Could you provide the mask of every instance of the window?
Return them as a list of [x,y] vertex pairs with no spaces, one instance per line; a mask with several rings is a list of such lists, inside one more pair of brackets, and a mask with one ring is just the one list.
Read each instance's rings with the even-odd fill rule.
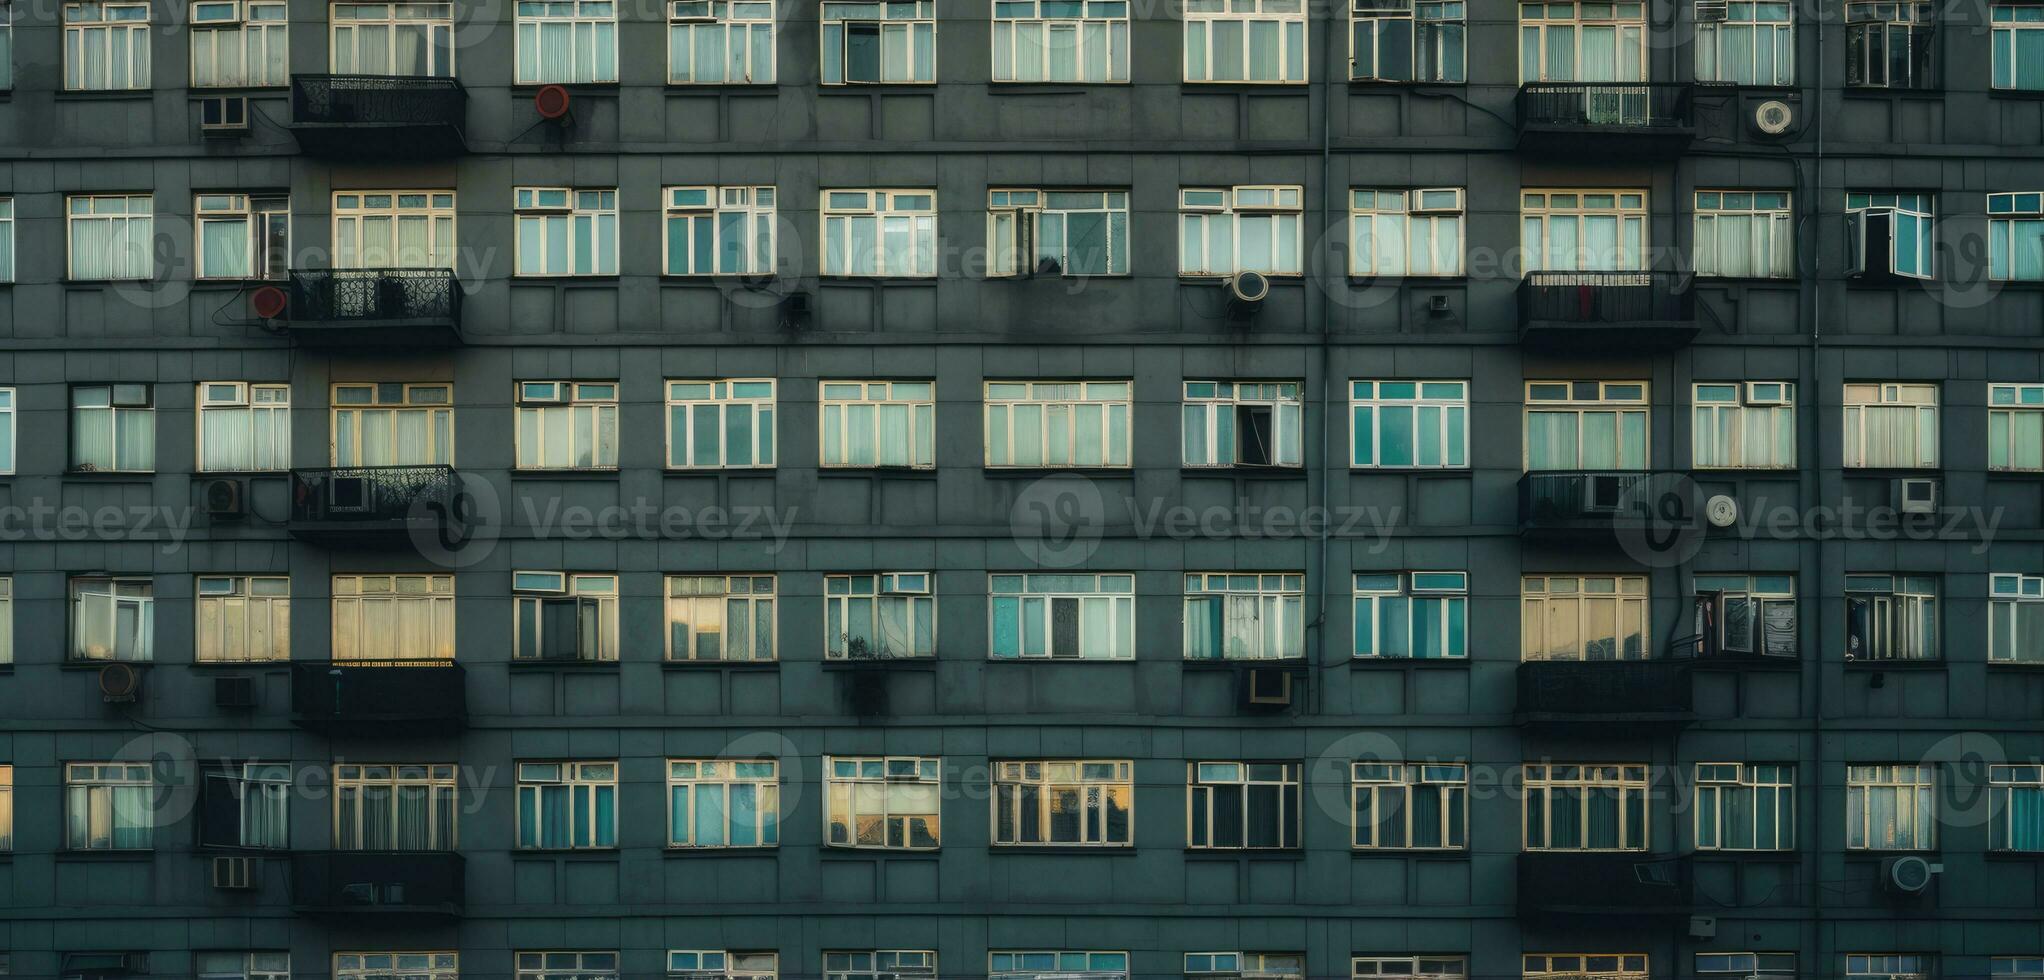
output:
[[67,229],[69,245],[67,275],[71,281],[146,280],[153,276],[153,196],[146,194],[134,195],[74,195],[67,198]]
[[1990,575],[1990,660],[1998,662],[2044,663],[2044,575],[2003,574]]
[[198,455],[200,472],[247,472],[288,470],[290,463],[290,385],[242,382],[201,382],[198,386]]
[[537,470],[550,469],[575,470],[616,469],[619,457],[619,418],[618,387],[617,382],[520,381],[517,390],[517,468]]
[[1410,190],[1351,189],[1350,228],[1350,275],[1362,277],[1458,276],[1463,273],[1464,202],[1462,188]]
[[335,980],[458,980],[457,954],[453,952],[419,952],[413,953],[335,953]]
[[1847,194],[1848,275],[1924,279],[1934,278],[1934,195],[1921,193],[1851,192]]
[[1410,956],[1386,957],[1382,956],[1355,957],[1352,962],[1352,980],[1464,980],[1468,977],[1467,960],[1462,957]]
[[1875,574],[1846,576],[1847,631],[1848,637],[1847,660],[1932,660],[1940,658],[1936,579],[1928,576]]
[[[1467,847],[1469,785],[1467,765],[1457,764],[1352,762],[1351,785],[1353,847],[1365,849],[1462,849]],[[1391,970],[1392,977],[1405,974]]]
[[290,980],[289,954],[285,952],[202,952],[193,954],[198,980]]
[[1239,980],[1252,977],[1261,980],[1302,980],[1306,976],[1303,954],[1238,952],[1185,953],[1184,975],[1190,980]]
[[453,415],[451,386],[443,384],[407,384],[391,382],[368,384],[338,384],[332,390],[333,465],[340,467],[377,467],[451,465],[453,454]]
[[1529,954],[1523,957],[1523,977],[1528,980],[1644,980],[1649,977],[1647,956],[1642,954]]
[[937,240],[934,194],[926,190],[825,190],[822,222],[825,250],[823,275],[846,277],[935,277]]
[[617,843],[617,764],[613,762],[521,762],[517,764],[518,844],[519,849],[569,849],[614,848]]
[[1523,580],[1522,655],[1524,660],[1588,661],[1648,659],[1652,654],[1647,644],[1648,584],[1644,576],[1528,576]]
[[151,848],[157,802],[150,765],[111,762],[107,763],[70,763],[65,766],[66,794],[66,848],[73,850],[143,850]]
[[520,0],[517,6],[517,84],[576,83],[609,83],[618,81],[617,22],[614,0]]
[[822,5],[822,84],[829,85],[887,83],[934,83],[935,0],[885,0],[879,3],[842,0],[825,0]]
[[[618,273],[618,223],[617,192],[613,189],[575,189],[559,187],[520,187],[515,189],[516,231],[516,275],[529,277],[608,276]],[[520,0],[520,9],[542,6],[549,7],[569,5],[548,0]],[[588,6],[596,0],[568,0]],[[530,23],[520,22],[521,37]],[[601,5],[607,8],[612,5],[606,0]]]
[[[1522,83],[1567,81],[1580,82],[1645,82],[1647,57],[1645,4],[1641,2],[1521,2],[1520,7],[1520,74]],[[1600,123],[1645,122],[1647,109],[1645,88],[1613,87],[1584,91],[1590,121]]]
[[1128,980],[1128,953],[1122,952],[1045,951],[989,951],[989,980],[1042,980],[1049,977],[1066,978],[1073,980]]
[[1272,762],[1187,762],[1189,847],[1200,849],[1265,849],[1298,848],[1300,844],[1301,798],[1301,764]]
[[1882,88],[1935,88],[1936,10],[1934,3],[1905,0],[1850,0],[1845,5],[1847,41],[1846,74],[1847,85]]
[[1129,6],[1127,0],[992,0],[992,80],[996,82],[1055,82],[1092,83],[1129,82]]
[[1354,656],[1360,658],[1405,659],[1466,659],[1468,576],[1466,572],[1434,571],[1407,572],[1363,572],[1354,575]]
[[991,576],[992,659],[1132,659],[1135,654],[1133,639],[1135,618],[1133,576],[1125,574],[996,574]]
[[722,275],[770,276],[775,270],[776,187],[769,186],[696,186],[663,188],[665,232],[663,247],[665,276]]
[[555,571],[514,571],[513,596],[516,606],[517,645],[514,660],[616,661],[618,657],[618,578],[613,575],[574,574]]
[[1530,764],[1525,766],[1525,850],[1643,851],[1648,849],[1647,770],[1646,765],[1570,765]]
[[1910,954],[1855,954],[1846,955],[1846,977],[1852,980],[1928,980],[1931,974],[1929,957]]
[[289,577],[280,576],[198,576],[196,583],[197,646],[194,659],[201,662],[289,661],[290,618]]
[[1350,79],[1380,81],[1458,83],[1466,81],[1466,53],[1465,4],[1459,0],[1350,0]]
[[1132,761],[1036,761],[994,761],[994,841],[995,846],[1132,846]]
[[201,794],[200,845],[239,848],[286,849],[290,847],[288,809],[293,780],[289,765],[275,763],[245,763],[238,767],[206,772]]
[[[1127,191],[1004,189],[989,191],[987,276],[1119,276],[1129,274],[1129,208]],[[1033,6],[1038,0],[1020,0],[1024,5]],[[994,0],[1001,6],[1018,0]],[[1047,5],[1056,5],[1059,0],[1041,0]]]
[[1797,980],[1796,953],[1709,953],[1699,952],[1694,955],[1695,973],[1700,980]]
[[1937,384],[1849,383],[1844,386],[1843,420],[1844,424],[1843,464],[1847,467],[1876,468],[1936,468],[1938,464],[1938,389]]
[[[13,848],[13,765],[0,764],[0,852],[11,852]],[[0,976],[5,976],[4,972],[0,972]]]
[[1302,409],[1301,385],[1294,382],[1187,381],[1184,385],[1183,422],[1183,462],[1186,467],[1301,467]]
[[287,4],[278,0],[197,0],[190,5],[191,71],[192,87],[273,87],[289,85],[287,30]]
[[824,757],[828,846],[863,848],[925,850],[939,848],[940,833],[941,759],[933,757]]
[[932,951],[877,950],[865,951],[825,952],[824,957],[824,980],[935,980],[937,973],[936,953]]
[[1642,190],[1531,190],[1522,193],[1522,246],[1526,271],[1639,271],[1647,269],[1647,192]]
[[406,2],[398,3],[332,3],[330,57],[333,73],[381,76],[454,77],[454,56],[452,3]]
[[80,2],[64,4],[65,90],[74,91],[141,90],[150,88],[150,54],[149,5],[145,3]]
[[676,575],[667,577],[667,659],[674,661],[770,661],[775,659],[775,580],[773,576]]
[[80,577],[71,580],[72,644],[70,660],[147,662],[153,659],[153,582],[147,578],[120,578]]
[[10,664],[14,662],[14,630],[12,576],[0,575],[0,664]]
[[[1994,193],[1988,195],[1990,278],[1995,280],[2034,281],[2044,280],[2044,192]],[[2026,6],[2018,9],[2044,16],[2044,7]],[[2029,32],[2044,42],[2044,23],[2039,23],[2039,30]]]
[[776,79],[775,0],[670,0],[668,7],[668,84],[772,84]]
[[1303,574],[1235,574],[1219,572],[1187,574],[1185,588],[1185,658],[1189,660],[1258,660],[1303,658],[1305,628]]
[[990,381],[985,383],[986,466],[990,468],[1095,467],[1127,468],[1130,464],[1131,381]]
[[820,385],[820,406],[822,430],[821,463],[822,467],[934,469],[934,384],[927,381],[823,381]]
[[[11,90],[13,86],[13,32],[12,27],[13,13],[11,2],[0,4],[0,90]],[[4,955],[0,955],[0,976],[6,976],[6,963]]]
[[[2044,384],[1991,384],[1989,388],[1989,468],[1993,470],[2035,472],[2044,471]],[[12,403],[5,390],[0,390],[0,411],[7,411]],[[0,460],[11,462],[11,447],[0,452]],[[0,439],[10,434],[5,429],[0,429]]]
[[[425,191],[340,192],[334,195],[334,269],[341,270],[419,269],[453,269],[456,252],[454,192]],[[400,9],[431,4],[399,4]]]
[[742,952],[683,950],[670,950],[667,955],[667,977],[694,980],[777,980],[777,954],[768,952]]
[[1526,467],[1527,471],[1644,470],[1647,466],[1649,402],[1647,382],[1535,381],[1526,383]]
[[1934,767],[1927,764],[1896,764],[1892,765],[1847,765],[1847,812],[1848,850],[1933,850],[1936,825]]
[[778,845],[779,796],[778,762],[773,760],[668,760],[669,829],[667,847],[677,848],[769,847]]
[[1303,0],[1189,0],[1183,9],[1185,78],[1189,82],[1253,82],[1298,84],[1306,81],[1308,14]]
[[[1716,190],[1697,192],[1694,219],[1694,262],[1697,276],[1756,278],[1795,278],[1796,260],[1793,235],[1794,219],[1788,192]],[[1732,6],[1758,6],[1751,3],[1739,3]],[[1705,24],[1699,29],[1707,30],[1713,25]]]
[[1795,849],[1795,768],[1785,764],[1700,763],[1695,766],[1696,798],[1695,847],[1700,850],[1766,851]]
[[424,661],[452,662],[455,658],[455,605],[454,578],[451,574],[415,575],[334,576],[333,583],[333,637],[331,651],[332,660],[377,662]]
[[1752,0],[1697,0],[1695,7],[1697,24],[1696,50],[1696,80],[1750,86],[1790,86],[1795,80],[1793,4],[1786,2],[1756,2]]
[[775,405],[776,383],[774,379],[667,381],[667,467],[676,469],[771,468],[775,463]]
[[13,474],[16,468],[17,418],[16,411],[16,389],[9,387],[0,387],[0,475]]
[[1996,977],[2031,978],[2044,977],[2044,957],[2032,956],[2000,956],[1990,958],[1990,976]]
[[[1231,188],[1187,188],[1180,191],[1180,274],[1184,276],[1228,276],[1242,271],[1294,276],[1302,274],[1302,189],[1297,186],[1242,186]],[[1188,20],[1188,32],[1197,21]]]
[[1468,466],[1468,383],[1463,381],[1382,381],[1351,381],[1351,465],[1356,468],[1464,468]]
[[617,952],[519,951],[516,955],[516,971],[514,980],[618,980],[618,956]]
[[[0,282],[12,282],[15,278],[15,228],[14,199],[10,196],[0,196]],[[4,20],[11,10],[11,5],[0,5],[0,60],[7,56],[6,46],[11,35],[11,26]],[[0,79],[4,79],[7,69],[4,62],[0,62]]]
[[1710,650],[1729,655],[1758,655],[1792,658],[1799,656],[1797,612],[1793,575],[1704,574],[1694,575],[1694,591],[1704,601],[1693,634],[1709,637]]
[[929,573],[894,573],[825,576],[826,659],[892,659],[935,656],[935,608]]
[[2044,765],[1995,765],[1990,767],[1989,784],[1993,817],[1990,826],[1990,851],[2044,852]]
[[456,766],[447,764],[355,765],[335,765],[334,847],[338,850],[393,851],[448,851],[457,848],[458,795]]
[[1693,390],[1693,464],[1698,468],[1724,468],[1787,469],[1795,466],[1795,384],[1790,382],[1697,383]]
[[109,385],[78,385],[71,387],[72,421],[71,468],[80,472],[151,472],[154,468],[155,435],[152,386],[147,384],[113,384]]

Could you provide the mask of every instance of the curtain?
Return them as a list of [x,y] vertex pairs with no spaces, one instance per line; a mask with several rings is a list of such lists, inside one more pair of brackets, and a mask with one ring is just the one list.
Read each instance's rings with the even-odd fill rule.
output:
[[2020,851],[2044,851],[2044,790],[2036,787],[2017,787],[2011,789],[2008,799],[2007,849]]
[[1414,655],[1412,644],[1412,616],[1411,599],[1401,596],[1387,596],[1378,600],[1378,611],[1380,618],[1378,629],[1379,640],[1378,651],[1381,657],[1405,657]]
[[1577,443],[1578,415],[1572,412],[1530,412],[1527,416],[1527,449],[1529,470],[1575,469],[1582,465],[1578,458]]
[[1581,789],[1567,787],[1552,787],[1546,790],[1549,810],[1548,831],[1546,846],[1551,849],[1571,849],[1583,846],[1582,830],[1585,823],[1584,802]]
[[1618,790],[1607,788],[1597,788],[1583,791],[1586,795],[1587,837],[1584,845],[1593,849],[1613,849],[1623,846],[1619,833],[1620,794]]
[[392,849],[403,850],[427,850],[433,848],[431,810],[429,787],[415,784],[400,784],[395,787],[395,822]]

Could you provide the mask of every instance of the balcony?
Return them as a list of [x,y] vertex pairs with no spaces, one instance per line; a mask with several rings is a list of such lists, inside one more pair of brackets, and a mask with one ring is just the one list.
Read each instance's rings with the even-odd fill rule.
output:
[[1680,725],[1694,719],[1689,664],[1664,660],[1525,661],[1518,667],[1516,717],[1521,725],[1548,727],[1632,725]]
[[342,916],[357,920],[362,916],[453,917],[461,915],[465,902],[465,861],[460,854],[450,851],[320,851],[295,853],[291,858],[291,905],[299,914]]
[[1605,918],[1645,918],[1688,915],[1691,909],[1688,859],[1643,852],[1573,851],[1522,851],[1518,858],[1518,904],[1521,915],[1594,916]]
[[1517,289],[1521,346],[1535,350],[1568,354],[1597,353],[1656,353],[1687,347],[1699,332],[1692,275],[1685,273],[1647,272],[1534,272],[1528,272]]
[[1517,96],[1518,146],[1522,153],[1584,159],[1665,159],[1680,155],[1697,135],[1692,108],[1692,85],[1683,83],[1619,82],[1555,82],[1523,84]]
[[292,664],[292,706],[294,723],[303,728],[335,734],[424,734],[454,732],[466,725],[465,672],[459,664],[445,661],[410,662],[313,662]]
[[318,468],[292,470],[292,514],[286,531],[303,541],[332,546],[399,547],[430,542],[452,547],[460,540],[464,510],[459,477],[452,467],[441,465]]
[[355,160],[412,159],[454,156],[465,152],[466,93],[454,78],[369,75],[294,75],[292,82],[292,117],[290,127],[302,150],[309,155]]
[[1577,542],[1608,543],[1623,534],[1647,551],[1666,551],[1675,537],[1700,528],[1695,486],[1684,474],[1641,470],[1600,470],[1596,471],[1540,471],[1523,474],[1519,484],[1520,531],[1523,537],[1555,537]]
[[302,346],[324,348],[398,348],[435,349],[459,346],[462,287],[448,269],[357,269],[353,270],[292,270],[284,326],[292,340]]

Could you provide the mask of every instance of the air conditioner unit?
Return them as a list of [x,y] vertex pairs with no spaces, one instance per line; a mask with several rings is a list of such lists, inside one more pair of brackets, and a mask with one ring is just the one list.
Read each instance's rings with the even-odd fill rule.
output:
[[102,693],[103,701],[107,703],[134,703],[138,698],[140,674],[131,666],[124,663],[112,663],[101,668],[98,677],[98,685]]
[[1917,896],[1928,890],[1933,877],[1943,871],[1942,864],[1933,863],[1923,857],[1913,855],[1886,859],[1881,862],[1880,879],[1883,888],[1893,894]]
[[[1755,107],[1754,128],[1762,136],[1779,136],[1789,131],[1795,120],[1794,111],[1790,104],[1781,100],[1765,100]],[[1724,6],[1721,2],[1718,6],[1721,20]]]
[[1939,480],[1935,478],[1904,478],[1895,480],[1892,490],[1893,504],[1902,515],[1926,515],[1935,513],[1939,505]]
[[214,700],[216,708],[229,709],[246,709],[255,707],[255,687],[254,678],[247,676],[223,676],[214,678]]
[[1738,508],[1736,499],[1728,495],[1718,494],[1710,497],[1705,506],[1705,516],[1711,526],[1721,528],[1730,528],[1738,522]]
[[1701,22],[1719,22],[1726,19],[1728,11],[1728,0],[1697,0],[1695,8],[1696,21]]
[[327,510],[334,513],[366,513],[374,510],[374,482],[365,476],[332,476],[327,483]]
[[212,888],[224,890],[253,890],[256,885],[260,859],[246,856],[216,856],[211,859],[211,876]]
[[199,99],[200,127],[203,136],[210,138],[232,138],[249,133],[249,99],[244,96],[214,96]]
[[1232,317],[1240,319],[1252,316],[1260,307],[1270,292],[1270,279],[1263,274],[1256,272],[1239,272],[1227,277],[1223,284],[1227,299],[1228,311]]
[[1294,671],[1287,667],[1269,666],[1258,666],[1245,669],[1242,676],[1242,698],[1245,707],[1261,709],[1273,709],[1290,707],[1294,702],[1295,696],[1304,692],[1294,692]]
[[1692,916],[1689,921],[1688,934],[1690,938],[1702,940],[1713,939],[1717,936],[1717,919],[1713,916]]
[[215,521],[237,519],[246,516],[246,508],[241,481],[233,479],[216,479],[205,482],[204,490],[204,501],[208,518]]

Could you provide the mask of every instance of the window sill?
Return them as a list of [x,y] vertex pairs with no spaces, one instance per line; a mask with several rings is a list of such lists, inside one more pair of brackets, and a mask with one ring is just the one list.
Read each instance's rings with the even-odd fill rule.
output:
[[1987,850],[1980,853],[1984,860],[1996,862],[2029,863],[2044,861],[2044,851]]
[[66,469],[61,475],[66,479],[84,479],[100,481],[141,480],[153,479],[158,474],[154,471],[85,470],[81,469]]
[[1801,657],[1791,657],[1760,655],[1742,656],[1721,654],[1707,657],[1669,658],[1685,662],[1694,668],[1732,670],[1766,670],[1788,672],[1800,671],[1802,664]]
[[[1213,273],[1209,274],[1187,273],[1180,273],[1177,278],[1181,285],[1211,285],[1225,282],[1228,278],[1241,273]],[[1293,272],[1267,272],[1255,269],[1256,274],[1266,277],[1273,286],[1294,286],[1303,285],[1304,281],[1303,273]]]
[[1020,466],[1006,467],[986,466],[980,471],[989,478],[1018,478],[1037,479],[1049,476],[1066,475],[1085,477],[1109,477],[1132,478],[1134,474],[1134,467],[1043,466]]
[[573,479],[576,480],[613,480],[619,477],[621,468],[606,468],[566,469],[514,469],[509,472],[510,479],[517,480]]
[[516,672],[615,672],[619,667],[619,662],[615,660],[574,660],[514,659],[508,662],[510,669]]
[[817,90],[820,95],[906,94],[934,94],[938,83],[933,80],[925,82],[857,82],[817,83]]
[[1006,658],[989,656],[985,662],[989,664],[1012,664],[1024,666],[1059,664],[1070,664],[1103,665],[1116,664],[1133,666],[1138,662],[1136,657],[1118,658],[1086,658],[1014,657]]
[[1184,849],[1185,859],[1189,861],[1233,861],[1256,860],[1304,861],[1307,856],[1303,848],[1239,848],[1235,849],[1188,847]]
[[58,662],[59,669],[81,671],[102,669],[109,666],[120,664],[137,670],[146,669],[153,665],[153,661],[143,661],[108,659],[81,659],[68,657]]
[[142,88],[125,90],[62,90],[52,93],[54,98],[60,101],[115,101],[148,100],[153,99],[154,88]]
[[1847,848],[1842,855],[1848,860],[1884,860],[1901,857],[1920,857],[1935,863],[1942,861],[1941,853],[1937,848],[1917,849],[1857,849]]
[[1308,666],[1308,661],[1303,657],[1287,658],[1236,659],[1222,658],[1183,658],[1181,662],[1185,668],[1196,670],[1212,670],[1231,671],[1241,669],[1262,668],[1302,670]]
[[[194,481],[214,479],[226,479],[268,477],[282,478],[290,476],[291,471],[287,469],[257,470],[250,469],[236,469],[232,470],[208,470],[196,471],[191,475]],[[251,383],[279,384],[288,384],[286,381],[255,381]]]
[[1799,284],[1799,278],[1791,276],[1715,276],[1697,275],[1692,279],[1696,287],[1712,287],[1786,285],[1793,286]]
[[779,82],[680,82],[668,81],[663,84],[669,94],[680,94],[695,91],[714,92],[722,90],[753,91],[772,91],[778,87]]
[[872,847],[860,847],[824,844],[820,847],[821,857],[826,860],[845,860],[902,859],[934,861],[940,859],[941,848],[923,848],[919,849]]
[[292,662],[287,659],[273,659],[271,660],[246,660],[242,661],[220,660],[196,660],[184,666],[203,671],[285,670],[289,668]]
[[1432,858],[1467,861],[1472,857],[1469,848],[1366,848],[1350,847],[1351,857],[1385,857]]
[[1423,275],[1368,275],[1351,272],[1345,276],[1350,286],[1367,287],[1381,285],[1411,285],[1422,288],[1434,288],[1466,285],[1470,278],[1465,274]]
[[59,850],[54,854],[59,862],[83,862],[146,863],[154,860],[156,853],[152,847],[143,849]]
[[819,478],[912,478],[936,480],[939,472],[933,467],[883,466],[860,467],[848,466],[820,466],[817,471]]
[[1181,80],[1181,92],[1228,92],[1291,91],[1304,96],[1311,90],[1309,80],[1295,80],[1252,81],[1248,80]]
[[987,847],[989,855],[1030,855],[1041,854],[1064,855],[1106,855],[1135,856],[1139,850],[1132,844],[1108,845],[1040,845],[994,844]]
[[1349,663],[1350,669],[1383,670],[1401,670],[1410,668],[1431,669],[1465,669],[1470,665],[1467,656],[1458,658],[1369,657],[1351,657]]
[[561,83],[535,82],[514,82],[510,87],[510,91],[519,96],[530,96],[545,88],[559,86],[574,95],[589,94],[593,95],[614,94],[620,90],[621,84],[618,80],[605,82],[583,82]]
[[840,672],[869,670],[890,671],[912,670],[919,671],[930,671],[936,668],[937,660],[935,656],[921,657],[867,658],[858,659],[826,657],[822,662],[822,668],[826,671]]
[[1989,671],[2006,671],[2014,673],[2026,673],[2044,671],[2044,661],[2019,661],[1990,660],[1985,663]]
[[1131,80],[1078,81],[1030,80],[1006,80],[994,79],[987,82],[989,94],[1068,94],[1089,89],[1100,88],[1128,90],[1133,87]]
[[1932,672],[1946,670],[1947,664],[1941,658],[1932,660],[1882,660],[1878,661],[1858,660],[1847,660],[1843,662],[1847,671],[1864,672],[1876,672],[1892,670],[1911,672]]
[[288,96],[291,87],[287,82],[273,85],[236,85],[208,86],[188,85],[186,89],[191,98],[258,96]]
[[711,475],[723,473],[758,474],[772,474],[778,467],[770,465],[766,466],[692,467],[664,467],[662,473],[668,476]]
[[1843,96],[1850,97],[1874,99],[1879,98],[1919,98],[1929,100],[1941,100],[1946,95],[1942,87],[1894,87],[1855,85],[1847,84],[1838,89]]
[[511,851],[510,855],[513,860],[541,860],[564,859],[594,861],[618,861],[621,856],[617,848],[516,848]]
[[728,670],[757,671],[773,671],[779,669],[780,664],[779,660],[759,661],[733,661],[683,660],[663,659],[661,665],[663,670],[693,671]]
[[742,846],[712,847],[662,847],[662,854],[664,858],[760,857],[776,855],[779,850],[778,845],[746,845]]
[[1885,479],[1936,477],[1943,475],[1939,465],[1914,467],[1854,466],[1844,466],[1840,468],[1844,478],[1872,478]]
[[1444,476],[1455,476],[1468,477],[1473,476],[1473,469],[1467,465],[1457,466],[1351,466],[1344,467],[1350,475],[1387,474],[1395,475]]
[[509,280],[515,285],[608,286],[614,286],[621,282],[621,276],[616,274],[566,274],[552,275],[530,274],[513,274]]
[[936,286],[940,281],[938,276],[861,276],[838,274],[826,274],[818,276],[821,284],[847,284],[898,285],[902,286],[915,285]]
[[663,273],[657,277],[662,284],[673,285],[694,285],[703,286],[736,284],[746,287],[763,288],[777,280],[777,274],[748,272],[736,273]]
[[1360,78],[1350,77],[1345,83],[1352,89],[1370,90],[1375,89],[1398,90],[1422,87],[1439,87],[1463,89],[1468,87],[1468,81],[1387,79],[1383,78]]
[[1694,849],[1690,855],[1693,859],[1745,863],[1799,863],[1802,857],[1801,852],[1794,850],[1742,850],[1720,849]]
[[1262,466],[1249,464],[1224,466],[1181,466],[1181,476],[1226,476],[1268,479],[1301,479],[1307,475],[1303,466]]
[[2044,90],[2001,89],[1992,87],[1987,94],[1992,98],[2025,101],[2032,101],[2044,99]]
[[190,285],[194,292],[203,292],[236,293],[266,286],[284,287],[289,281],[284,279],[221,277],[192,278]]

